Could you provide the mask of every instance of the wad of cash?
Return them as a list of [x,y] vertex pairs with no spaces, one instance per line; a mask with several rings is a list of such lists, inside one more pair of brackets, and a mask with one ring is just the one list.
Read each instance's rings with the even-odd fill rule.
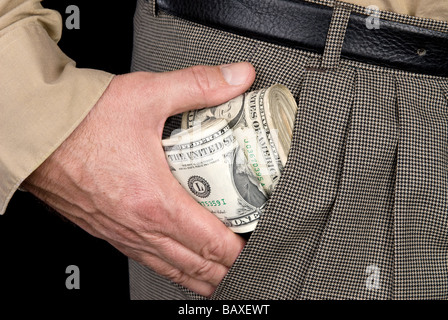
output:
[[215,215],[227,226],[236,233],[245,233],[253,231],[279,179],[288,156],[297,109],[295,100],[288,88],[278,83],[270,87],[244,94],[218,106],[185,112],[182,116],[181,128],[174,131],[169,138],[162,140],[162,145],[172,173],[182,186],[190,193],[193,198]]

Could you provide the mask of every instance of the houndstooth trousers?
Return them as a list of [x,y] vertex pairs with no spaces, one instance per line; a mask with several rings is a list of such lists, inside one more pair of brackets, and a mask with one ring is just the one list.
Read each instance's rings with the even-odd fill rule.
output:
[[[135,17],[134,49],[132,71],[164,72],[200,64],[215,65],[247,60],[255,67],[257,75],[251,91],[278,83],[286,85],[296,98],[298,109],[288,161],[277,186],[257,227],[240,255],[210,299],[443,299],[448,297],[448,78],[421,74],[340,58],[340,48],[344,39],[347,11],[365,13],[365,8],[354,5],[337,6],[334,0],[306,0],[335,8],[323,55],[246,37],[185,20],[156,9],[153,1],[139,0]],[[203,298],[158,276],[146,267],[129,259],[131,299],[199,299]],[[448,23],[382,11],[381,19],[400,22],[448,33]],[[167,120],[164,135],[180,126],[179,116]]]

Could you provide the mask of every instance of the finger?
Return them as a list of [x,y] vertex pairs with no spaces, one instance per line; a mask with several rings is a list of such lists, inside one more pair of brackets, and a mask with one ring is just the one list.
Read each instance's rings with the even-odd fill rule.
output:
[[196,66],[185,69],[164,73],[156,74],[157,80],[157,88],[164,92],[163,99],[160,105],[164,105],[164,109],[169,116],[193,109],[218,105],[227,101],[245,92],[250,86],[255,78],[255,71],[252,65],[246,62],[232,64],[219,66]]
[[181,271],[172,267],[172,266],[161,259],[157,257],[148,255],[143,258],[143,263],[150,266],[155,272],[169,279],[174,282],[179,284],[203,296],[208,297],[215,291],[216,287],[210,283],[196,279]]
[[179,270],[193,278],[210,283],[214,285],[218,285],[227,272],[229,268],[220,263],[206,258],[177,241],[168,236],[163,234],[163,230],[156,232],[139,233],[128,227],[117,220],[107,216],[102,216],[100,220],[94,218],[89,222],[95,230],[107,230],[107,234],[100,234],[100,237],[112,243],[117,243],[130,249],[136,250],[157,256]]
[[151,246],[155,246],[158,251],[154,254],[174,267],[178,270],[192,278],[209,283],[215,286],[217,286],[228,272],[228,268],[221,264],[204,258],[178,242],[168,237],[163,237],[152,241]]
[[[145,238],[146,242],[145,243],[150,245],[132,246],[134,247],[127,246],[127,248],[131,248],[140,252],[156,256],[184,274],[192,278],[217,286],[228,272],[228,268],[223,265],[213,261],[205,259],[201,256],[187,248],[178,242],[160,234],[157,238],[153,237]],[[121,246],[124,243],[119,242]]]
[[215,261],[229,267],[232,265],[245,245],[245,240],[241,237],[237,235],[224,225],[217,217],[194,201],[188,193],[176,182],[171,185],[171,193],[167,194],[167,200],[173,205],[167,211],[166,217],[168,221],[164,227],[164,233],[171,237],[198,254],[208,260]]
[[141,252],[137,250],[130,251],[128,247],[123,247],[120,243],[110,243],[128,257],[153,270],[158,274],[195,292],[201,295],[208,297],[213,293],[216,288],[216,286],[208,282],[194,278],[157,256],[146,252]]

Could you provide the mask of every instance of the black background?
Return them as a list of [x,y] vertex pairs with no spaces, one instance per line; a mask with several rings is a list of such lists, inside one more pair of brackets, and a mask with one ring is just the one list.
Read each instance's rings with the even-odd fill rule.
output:
[[[129,300],[127,258],[105,241],[95,238],[86,232],[47,208],[28,193],[16,192],[4,215],[0,217],[0,297],[11,299],[69,299],[73,298]],[[60,11],[64,25],[61,40],[58,44],[66,54],[77,62],[77,67],[100,69],[116,74],[126,73],[130,71],[133,34],[133,17],[135,9],[135,0],[118,1],[44,0],[42,6]],[[68,290],[65,285],[65,281],[68,276],[65,272],[68,265],[77,265],[80,271],[80,290]],[[80,30],[70,30],[65,27],[65,21],[71,15],[65,11],[69,5],[77,5],[80,11]]]

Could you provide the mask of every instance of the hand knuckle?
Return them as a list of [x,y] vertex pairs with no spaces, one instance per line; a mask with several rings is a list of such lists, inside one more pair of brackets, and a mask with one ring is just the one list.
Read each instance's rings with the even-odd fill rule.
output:
[[166,272],[164,276],[165,276],[172,281],[179,284],[184,285],[189,282],[190,277],[181,271],[176,269],[171,269]]
[[212,279],[215,273],[215,270],[212,262],[208,260],[204,260],[193,273],[193,277],[196,278],[206,281],[208,281]]
[[225,246],[226,246],[224,241],[219,241],[221,240],[217,239],[214,241],[209,241],[206,246],[202,247],[201,254],[205,259],[215,261],[220,259],[225,254],[226,250]]
[[162,211],[163,213],[164,209],[163,202],[156,196],[154,194],[151,196],[140,194],[134,194],[123,199],[123,203],[125,207],[126,211],[131,213],[140,219],[146,222],[156,222]]
[[196,96],[197,95],[203,96],[204,97],[206,96],[206,92],[211,89],[211,84],[207,70],[205,66],[195,66],[189,69],[192,75],[192,78],[194,82],[191,87],[191,94]]

